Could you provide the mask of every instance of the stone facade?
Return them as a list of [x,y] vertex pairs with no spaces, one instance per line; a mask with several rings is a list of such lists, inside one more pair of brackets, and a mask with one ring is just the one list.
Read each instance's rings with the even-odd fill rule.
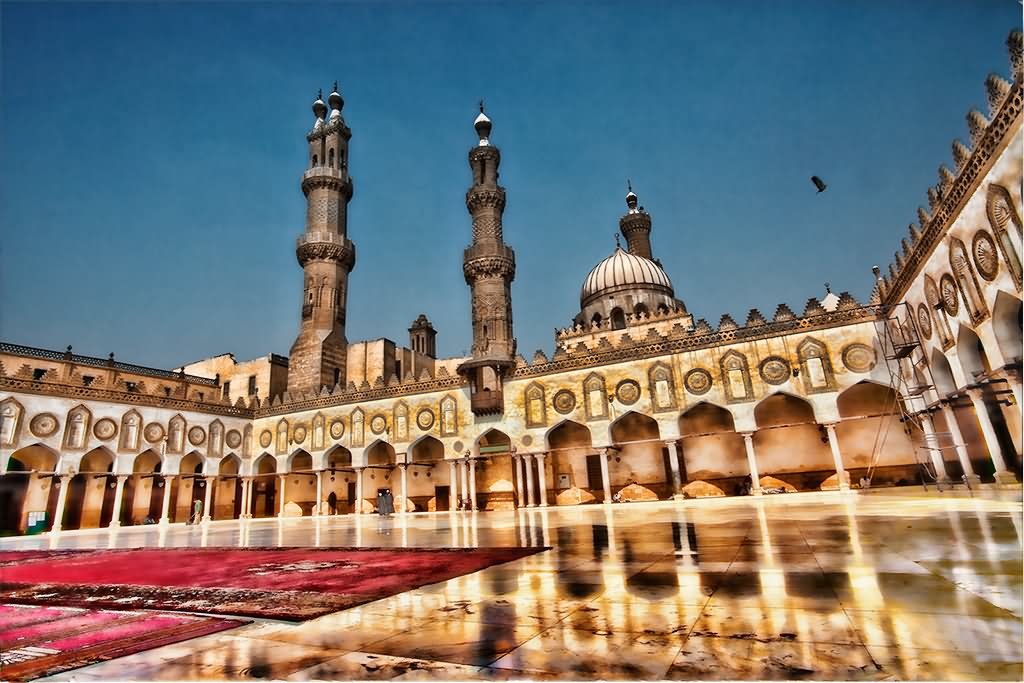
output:
[[[310,137],[313,175],[341,173],[327,195],[303,182],[311,208],[300,249],[310,315],[304,315],[299,340],[289,361],[273,356],[237,364],[228,354],[167,371],[12,345],[0,345],[0,457],[5,529],[25,529],[31,513],[48,512],[54,528],[187,520],[197,506],[202,520],[252,516],[320,515],[370,511],[379,489],[392,489],[399,510],[442,511],[464,504],[479,509],[606,503],[790,490],[847,489],[866,478],[873,483],[1017,482],[1021,475],[1021,80],[1016,66],[1013,83],[989,77],[990,113],[968,116],[972,144],[954,143],[954,170],[942,166],[930,202],[866,304],[845,293],[807,301],[801,314],[781,303],[770,317],[751,309],[742,325],[725,314],[716,327],[693,319],[651,265],[651,222],[631,190],[620,228],[641,268],[624,280],[605,277],[587,285],[580,312],[593,301],[640,301],[652,291],[668,299],[664,308],[630,307],[597,320],[577,313],[571,327],[556,331],[552,357],[539,350],[528,360],[515,349],[509,291],[515,257],[503,241],[501,219],[506,190],[497,185],[499,151],[490,143],[491,122],[482,112],[476,123],[480,142],[469,154],[474,183],[466,197],[474,235],[465,255],[465,273],[473,303],[473,354],[467,358],[436,359],[435,332],[424,315],[411,324],[409,349],[386,339],[342,343],[350,248],[343,213],[352,189],[341,150],[331,160],[329,129],[347,144],[349,129],[318,100],[317,125]],[[1020,53],[1020,33],[1012,34],[1011,55]],[[251,375],[260,376],[258,392],[247,391]]]

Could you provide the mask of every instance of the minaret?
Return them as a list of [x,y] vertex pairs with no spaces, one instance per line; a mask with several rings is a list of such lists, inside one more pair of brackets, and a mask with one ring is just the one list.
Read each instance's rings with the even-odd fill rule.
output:
[[471,149],[468,156],[474,182],[466,195],[466,206],[472,217],[472,243],[464,252],[463,274],[471,290],[472,326],[473,330],[472,359],[462,364],[458,371],[471,380],[472,411],[477,414],[498,413],[503,412],[502,383],[506,372],[513,366],[516,347],[513,330],[510,286],[515,274],[515,259],[513,250],[504,243],[502,237],[502,216],[506,199],[505,190],[498,185],[499,149],[490,143],[491,123],[480,103],[480,113],[474,123],[479,139],[478,145]]
[[347,237],[347,206],[353,194],[353,184],[348,172],[348,148],[351,132],[340,113],[344,103],[335,83],[334,91],[329,95],[330,113],[319,95],[313,106],[315,124],[307,136],[309,147],[309,167],[303,174],[301,187],[307,201],[305,232],[297,240],[296,255],[305,275],[299,334],[292,346],[289,360],[288,391],[320,390],[323,385],[346,384],[347,341],[345,337],[345,318],[348,277],[355,264],[355,246]]
[[638,207],[638,196],[632,191],[631,183],[627,181],[628,192],[626,199],[628,210],[626,214],[621,217],[619,223],[621,232],[627,241],[628,252],[647,259],[653,259],[650,242],[651,222],[650,215],[644,211],[642,207]]

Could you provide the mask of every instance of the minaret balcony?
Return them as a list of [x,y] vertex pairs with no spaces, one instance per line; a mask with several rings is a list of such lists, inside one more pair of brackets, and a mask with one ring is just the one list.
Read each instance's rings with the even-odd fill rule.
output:
[[303,192],[307,194],[312,188],[323,187],[342,191],[346,194],[347,198],[351,198],[352,190],[352,182],[347,170],[324,165],[318,165],[304,171],[301,185]]
[[296,256],[301,266],[313,260],[334,260],[346,266],[349,271],[355,266],[355,245],[345,237],[337,233],[328,231],[305,232],[296,239]]
[[515,274],[515,255],[511,248],[502,243],[482,243],[473,245],[464,251],[464,262],[463,267],[465,280],[470,284],[478,277],[505,277],[511,281]]

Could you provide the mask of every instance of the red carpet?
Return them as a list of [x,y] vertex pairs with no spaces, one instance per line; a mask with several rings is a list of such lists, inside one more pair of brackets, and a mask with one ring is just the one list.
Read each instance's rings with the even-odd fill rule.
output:
[[477,571],[493,565],[509,562],[546,549],[535,548],[433,549],[206,548],[101,550],[0,552],[0,601],[26,604],[183,611],[301,621]]
[[240,626],[244,621],[187,615],[131,611],[108,611],[60,607],[46,607],[0,604],[0,677],[4,680],[28,680]]

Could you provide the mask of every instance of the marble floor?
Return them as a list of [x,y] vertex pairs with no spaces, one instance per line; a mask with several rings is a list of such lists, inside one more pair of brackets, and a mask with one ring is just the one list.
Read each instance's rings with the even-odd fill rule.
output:
[[552,549],[517,561],[299,624],[259,620],[236,629],[63,673],[50,680],[384,679],[451,680],[643,679],[1022,680],[1022,507],[1020,490],[964,495],[896,489],[867,495],[828,493],[492,512],[290,519],[214,523],[204,528],[176,526],[65,533],[58,537],[2,539],[0,548],[176,546],[316,546],[403,547],[542,545]]

